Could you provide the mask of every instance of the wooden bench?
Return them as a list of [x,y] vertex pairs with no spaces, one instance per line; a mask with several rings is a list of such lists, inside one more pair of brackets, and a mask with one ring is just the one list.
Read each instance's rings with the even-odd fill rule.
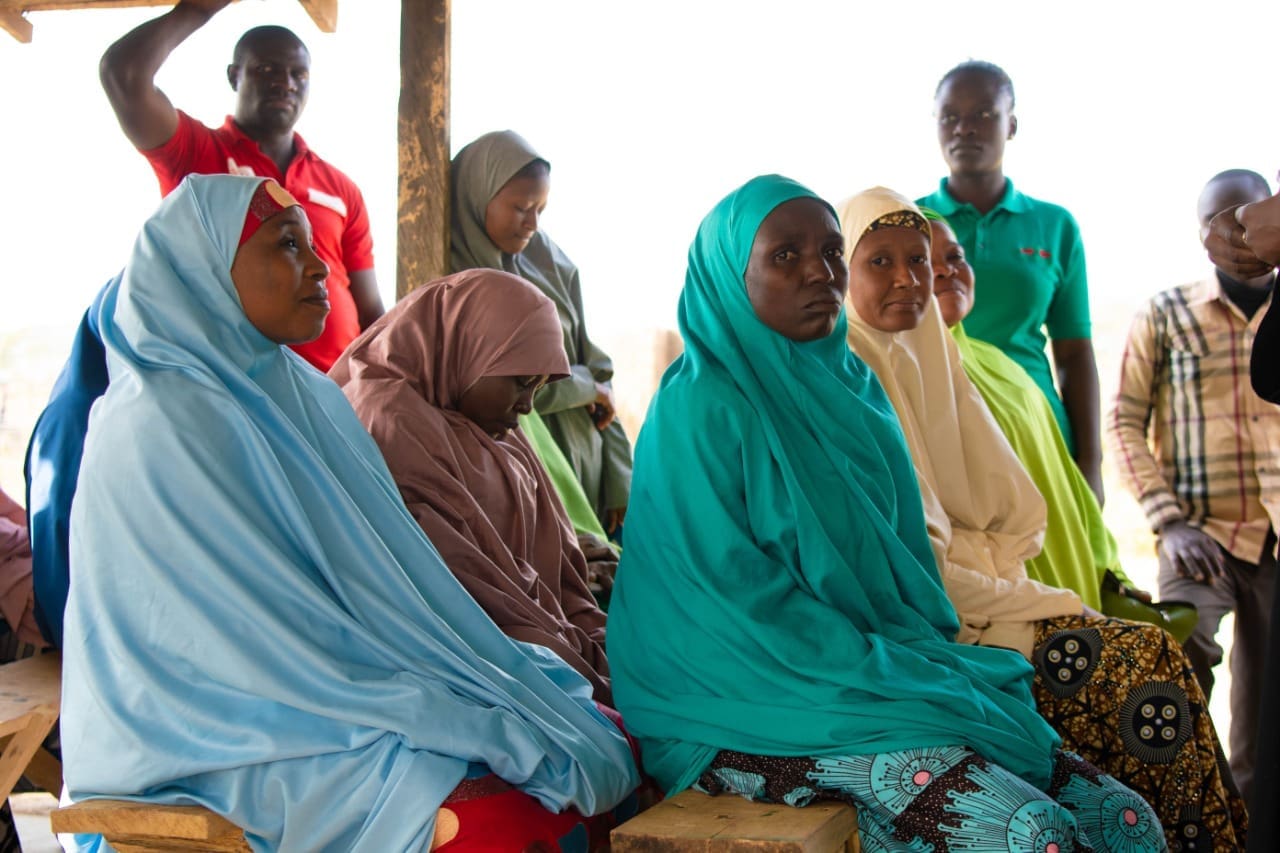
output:
[[7,798],[23,775],[40,788],[58,796],[62,786],[62,771],[60,762],[41,747],[43,742],[58,720],[60,707],[61,661],[59,653],[38,655],[0,666],[0,746],[0,802]]
[[[154,853],[158,851],[199,851],[203,853],[247,853],[251,850],[241,829],[225,818],[202,806],[180,806],[105,799],[85,801],[54,810],[49,817],[54,834],[74,833],[99,834],[119,853]],[[436,835],[430,848],[434,849],[457,835],[459,827],[457,816],[450,809],[442,808],[437,816]]]
[[[685,791],[654,806],[613,831],[611,838],[613,853],[727,853],[738,851],[757,853],[860,853],[855,809],[840,803],[818,803],[802,808],[752,803],[731,794],[712,798],[695,791]],[[199,851],[203,853],[247,853],[250,849],[240,828],[205,807],[162,805],[105,799],[89,800],[52,811],[51,823],[54,833],[100,834],[120,853],[154,853],[158,851]],[[457,833],[456,817],[444,808],[438,821],[436,847]]]
[[859,853],[856,810],[839,803],[821,802],[802,808],[749,802],[735,795],[708,796],[696,791],[686,790],[657,804],[616,829],[610,834],[613,853],[727,853],[731,851],[752,851],[756,853]]
[[204,851],[208,853],[247,853],[251,850],[241,829],[221,816],[202,806],[173,806],[104,799],[86,801],[55,810],[50,815],[52,828],[55,834],[70,833],[101,834],[118,853],[153,853],[160,850],[179,851]]

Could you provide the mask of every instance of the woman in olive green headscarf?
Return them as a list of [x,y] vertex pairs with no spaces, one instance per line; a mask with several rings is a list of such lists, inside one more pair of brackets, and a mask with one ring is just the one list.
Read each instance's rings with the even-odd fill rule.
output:
[[[452,271],[490,267],[526,278],[556,303],[564,333],[564,345],[573,371],[568,378],[543,388],[535,400],[535,410],[571,467],[596,518],[610,536],[616,535],[627,508],[632,466],[630,443],[615,415],[611,381],[613,370],[610,358],[591,341],[586,330],[578,271],[564,253],[537,227],[549,190],[549,163],[512,131],[488,132],[461,149],[452,161]],[[575,499],[562,481],[555,482],[572,517]],[[579,533],[590,532],[591,525],[581,523],[580,516],[574,520]],[[553,476],[556,466],[543,459]],[[541,455],[536,436],[530,435]]]
[[[954,643],[957,623],[933,561],[911,460],[891,405],[871,370],[845,347],[843,242],[831,206],[785,177],[762,176],[730,194],[704,219],[692,247],[678,318],[686,352],[664,375],[638,443],[636,477],[627,526],[634,537],[624,552],[610,617],[609,645],[615,700],[641,744],[645,768],[670,792],[690,786],[801,807],[815,798],[841,799],[857,806],[864,846],[871,850],[994,851],[1161,850],[1159,822],[1140,798],[1086,763],[1057,749],[1058,738],[1033,709],[1029,664],[1013,652]],[[1108,829],[1108,821],[1130,830],[1122,845]]]

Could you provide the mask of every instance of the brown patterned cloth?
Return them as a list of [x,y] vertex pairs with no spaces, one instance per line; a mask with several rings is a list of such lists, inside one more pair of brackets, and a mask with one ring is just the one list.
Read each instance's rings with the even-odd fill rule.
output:
[[1184,652],[1171,635],[1156,626],[1109,618],[1065,616],[1036,623],[1035,678],[1033,690],[1039,711],[1063,738],[1063,748],[1076,753],[1142,796],[1157,811],[1171,850],[1236,851],[1245,849],[1248,821],[1244,801],[1236,790],[1208,711],[1207,703]]

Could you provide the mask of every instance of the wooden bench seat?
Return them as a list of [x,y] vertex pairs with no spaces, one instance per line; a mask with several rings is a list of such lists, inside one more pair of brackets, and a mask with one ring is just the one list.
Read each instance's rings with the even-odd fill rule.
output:
[[62,783],[61,763],[41,746],[58,719],[60,710],[61,662],[59,653],[48,653],[34,656],[0,666],[0,801],[7,798],[20,778],[25,775],[33,783],[56,796],[60,794]]
[[[251,850],[241,829],[225,818],[202,806],[181,806],[95,798],[54,810],[49,816],[54,834],[101,834],[118,853],[154,853],[158,851],[200,851],[204,853],[247,853]],[[443,807],[438,814],[431,850],[457,836],[459,823],[456,813]]]
[[[685,791],[654,806],[613,831],[611,839],[613,853],[729,853],[736,850],[757,853],[858,853],[860,849],[855,809],[842,804],[818,803],[799,809],[787,806],[752,803],[733,795],[710,797],[695,791]],[[101,834],[120,853],[155,853],[159,851],[200,851],[204,853],[247,853],[250,849],[239,827],[201,806],[172,806],[113,800],[90,800],[52,811],[51,822],[54,833]],[[456,823],[442,841],[456,833]]]
[[696,791],[688,790],[665,800],[614,830],[611,835],[612,850],[616,853],[725,853],[729,851],[752,851],[756,853],[858,853],[861,848],[858,840],[856,811],[852,807],[838,803],[820,802],[803,808],[755,803],[734,795],[711,797]]
[[86,801],[55,810],[50,815],[53,832],[58,834],[67,833],[101,834],[120,853],[153,853],[160,850],[177,851],[203,851],[207,853],[247,853],[251,849],[245,839],[242,830],[221,816],[201,806],[173,806],[104,799]]

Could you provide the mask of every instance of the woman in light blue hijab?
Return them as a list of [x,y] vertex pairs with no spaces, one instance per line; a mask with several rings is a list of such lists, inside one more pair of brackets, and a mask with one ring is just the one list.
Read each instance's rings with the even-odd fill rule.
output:
[[911,458],[893,408],[873,372],[847,348],[843,303],[849,276],[840,229],[831,206],[788,178],[756,177],[720,202],[703,221],[692,246],[678,317],[686,350],[664,376],[638,441],[626,547],[619,569],[609,627],[609,652],[616,703],[642,745],[645,768],[670,792],[691,786],[799,807],[819,797],[855,804],[865,849],[901,851],[1149,851],[1165,849],[1158,821],[1145,801],[1076,757],[1059,751],[1059,738],[1034,709],[1031,665],[1014,651],[957,644],[958,623],[934,562]]
[[508,640],[461,588],[406,509],[376,447],[336,385],[282,345],[318,332],[327,311],[324,265],[313,255],[305,214],[275,183],[233,176],[191,176],[147,220],[123,273],[108,286],[99,318],[111,379],[107,394],[94,406],[72,516],[72,583],[66,612],[62,722],[66,781],[73,800],[106,797],[205,805],[242,827],[254,850],[417,851],[432,847],[443,803],[465,777],[490,778],[535,798],[546,810],[594,815],[614,807],[637,786],[636,770],[625,738],[593,705],[589,683],[544,648]]

